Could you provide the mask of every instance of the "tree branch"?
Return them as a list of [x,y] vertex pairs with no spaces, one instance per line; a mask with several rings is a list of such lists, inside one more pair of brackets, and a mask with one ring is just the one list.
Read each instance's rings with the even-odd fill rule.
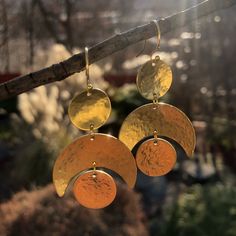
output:
[[[84,52],[76,54],[66,60],[35,72],[13,79],[0,85],[0,100],[3,100],[30,90],[36,87],[53,82],[62,80],[75,73],[84,70],[85,66],[85,61]],[[156,27],[152,22],[129,30],[123,33],[118,34],[94,46],[89,49],[89,60],[90,64],[100,60],[108,56],[129,46],[152,37],[156,36]],[[236,0],[205,0],[205,1],[195,6],[160,20],[158,19],[162,35],[190,23],[195,20],[205,16],[218,10],[230,7],[236,4]]]

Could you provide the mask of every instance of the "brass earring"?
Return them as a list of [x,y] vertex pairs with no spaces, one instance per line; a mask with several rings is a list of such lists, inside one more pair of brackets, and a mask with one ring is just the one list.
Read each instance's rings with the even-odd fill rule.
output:
[[[176,160],[176,151],[169,141],[159,137],[160,136],[167,137],[177,142],[185,151],[188,156],[192,156],[195,146],[196,141],[195,132],[191,122],[185,114],[177,108],[171,105],[164,103],[159,103],[157,99],[166,94],[170,87],[172,82],[172,73],[170,67],[157,56],[154,59],[152,52],[151,59],[141,66],[138,72],[136,82],[139,93],[148,100],[152,100],[152,103],[141,106],[129,114],[122,124],[119,135],[119,139],[127,145],[132,150],[134,146],[144,138],[146,137],[153,136],[153,138],[149,139],[141,144],[136,153],[136,162],[139,169],[145,174],[151,176],[159,176],[167,174],[174,167]],[[161,34],[159,25],[157,21],[153,21],[154,24],[157,30],[157,49],[160,45],[160,36]]]
[[86,73],[87,81],[87,89],[73,98],[69,106],[68,112],[71,122],[78,128],[82,130],[89,131],[89,134],[83,136],[78,138],[64,149],[55,162],[53,170],[53,181],[57,192],[59,196],[63,196],[70,182],[75,179],[73,188],[74,196],[79,203],[87,208],[98,209],[105,207],[112,203],[116,195],[116,185],[113,178],[101,168],[109,169],[119,174],[130,187],[134,186],[136,180],[137,170],[134,158],[129,149],[118,139],[110,135],[97,133],[94,131],[102,126],[108,119],[111,112],[111,105],[110,100],[106,93],[102,90],[93,88],[89,75],[89,61],[88,48],[85,48]]

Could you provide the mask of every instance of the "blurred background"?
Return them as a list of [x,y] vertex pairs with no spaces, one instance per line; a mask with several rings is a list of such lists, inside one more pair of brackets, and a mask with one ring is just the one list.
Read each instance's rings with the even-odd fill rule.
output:
[[[60,200],[56,195],[51,176],[53,164],[60,151],[75,138],[83,134],[70,123],[67,112],[69,102],[75,94],[83,90],[86,85],[84,72],[72,76],[66,80],[37,88],[31,91],[0,103],[0,235],[86,235],[141,235],[162,236],[167,235],[236,236],[236,190],[235,186],[236,158],[236,68],[235,64],[236,50],[236,7],[219,11],[183,27],[162,36],[159,57],[171,66],[173,73],[173,83],[171,89],[161,100],[176,106],[187,114],[193,123],[197,134],[197,145],[194,156],[190,161],[180,147],[174,144],[178,152],[178,160],[174,170],[165,176],[152,178],[139,173],[135,190],[130,190],[123,182],[118,182],[118,194],[113,204],[102,210],[88,210],[78,204],[70,193]],[[18,76],[50,65],[66,58],[115,34],[146,23],[157,17],[166,17],[203,1],[191,0],[128,0],[87,0],[0,0],[0,83]],[[112,55],[91,66],[90,73],[94,86],[105,90],[111,98],[113,111],[109,120],[99,131],[117,136],[123,120],[132,110],[143,104],[147,103],[136,90],[135,80],[138,68],[149,59],[150,54],[156,46],[156,37],[147,41],[144,52],[136,58],[143,46],[143,42],[139,43]]]

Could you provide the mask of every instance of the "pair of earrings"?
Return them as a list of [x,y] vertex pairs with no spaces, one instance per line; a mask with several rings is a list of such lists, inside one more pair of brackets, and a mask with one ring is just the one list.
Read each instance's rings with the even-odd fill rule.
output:
[[[90,81],[89,74],[88,49],[85,47],[86,74],[87,80],[87,90],[79,94],[71,101],[68,112],[72,123],[78,128],[82,130],[89,131],[89,134],[80,137],[66,147],[59,156],[56,161],[53,170],[53,181],[57,192],[59,196],[63,196],[70,182],[73,182],[73,189],[74,195],[80,204],[86,207],[96,209],[102,208],[108,206],[114,199],[116,195],[116,185],[111,175],[105,170],[110,170],[118,174],[130,187],[134,187],[136,181],[137,171],[137,167],[145,174],[151,176],[158,176],[166,174],[174,167],[176,160],[176,153],[174,147],[166,140],[158,136],[168,137],[179,143],[185,151],[188,156],[192,156],[195,145],[195,133],[192,125],[190,121],[184,113],[175,107],[168,104],[158,102],[158,99],[166,93],[170,87],[172,80],[172,75],[170,67],[163,62],[159,57],[152,58],[141,67],[137,76],[137,86],[141,95],[154,102],[142,106],[130,113],[123,123],[119,135],[119,139],[107,134],[95,133],[94,130],[102,126],[107,120],[111,112],[111,104],[109,98],[105,92],[98,89],[94,89]],[[142,143],[138,149],[135,159],[131,151],[135,145],[147,137],[152,137]],[[158,46],[160,43],[160,29],[157,21],[153,21],[157,28]]]

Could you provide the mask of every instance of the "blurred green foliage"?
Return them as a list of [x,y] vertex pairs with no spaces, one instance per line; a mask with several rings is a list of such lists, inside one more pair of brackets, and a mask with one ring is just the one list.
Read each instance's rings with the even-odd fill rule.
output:
[[[109,95],[111,96],[113,113],[114,112],[115,112],[117,121],[118,123],[122,123],[128,114],[138,107],[147,103],[153,102],[148,100],[141,96],[142,95],[138,92],[137,87],[135,84],[126,84],[121,87],[116,89],[116,90],[113,96]],[[170,98],[168,94],[163,98],[161,98],[162,103],[163,102],[168,102]]]
[[25,147],[24,148],[20,154],[19,158],[16,158],[15,163],[15,165],[18,170],[17,172],[13,172],[16,174],[15,178],[23,185],[26,187],[33,184],[36,185],[44,185],[50,182],[51,182],[52,159],[54,159],[53,157],[55,156],[52,151],[51,151],[39,140],[34,140],[31,144]]
[[17,103],[17,97],[15,97],[2,101],[0,101],[0,109],[5,109],[3,110],[9,113],[14,112],[18,112]]
[[231,131],[235,128],[235,126],[234,122],[227,119],[226,118],[214,117],[212,120],[212,121],[209,126],[207,138],[210,144],[211,143],[213,145],[217,145],[215,144],[221,145],[227,150],[234,148],[234,141],[236,137],[236,133]]
[[[23,121],[19,116],[13,114],[7,121],[3,121],[5,125],[0,127],[0,137],[1,143],[8,152],[9,156],[4,158],[4,162],[1,167],[0,177],[3,181],[7,189],[12,193],[23,188],[30,189],[34,186],[42,186],[52,182],[52,170],[55,159],[60,151],[72,140],[63,128],[56,134],[48,135],[45,140],[34,136],[32,126]],[[0,197],[4,199],[4,195],[9,196],[5,193],[2,193]]]
[[161,235],[166,236],[172,235],[181,236],[189,235],[194,236],[232,236],[236,235],[236,189],[231,186],[227,186],[220,184],[216,184],[214,185],[196,185],[188,188],[186,192],[181,194],[175,204],[166,211],[165,224],[161,228]]

